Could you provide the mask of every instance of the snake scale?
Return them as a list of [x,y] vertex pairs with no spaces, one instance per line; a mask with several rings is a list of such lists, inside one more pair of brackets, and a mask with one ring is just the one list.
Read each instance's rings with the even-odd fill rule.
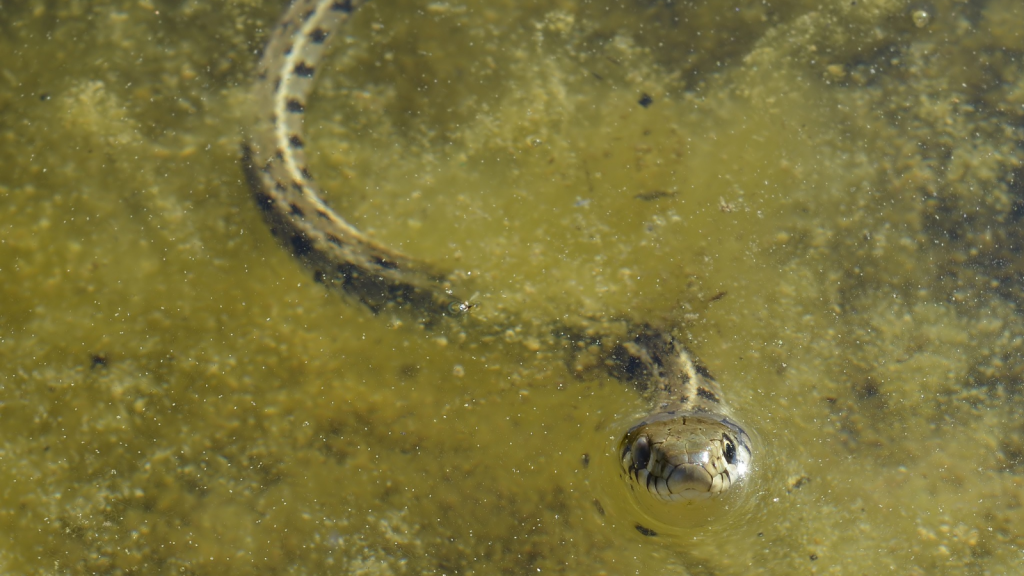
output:
[[[315,281],[355,298],[375,313],[392,308],[412,311],[424,324],[440,320],[466,321],[472,307],[454,295],[451,278],[424,263],[399,253],[365,236],[324,203],[306,163],[303,125],[307,104],[326,45],[364,0],[294,0],[272,31],[258,67],[258,78],[253,89],[256,113],[243,146],[243,166],[254,198],[275,237],[312,271]],[[624,477],[633,489],[665,501],[692,501],[722,494],[741,481],[751,469],[752,443],[744,428],[729,416],[718,382],[668,331],[630,320],[610,323],[623,328],[615,332],[596,328],[576,337],[565,336],[575,350],[583,339],[603,351],[599,362],[613,377],[633,385],[650,403],[650,412],[623,435],[618,453]],[[564,328],[552,328],[553,332],[567,333]]]

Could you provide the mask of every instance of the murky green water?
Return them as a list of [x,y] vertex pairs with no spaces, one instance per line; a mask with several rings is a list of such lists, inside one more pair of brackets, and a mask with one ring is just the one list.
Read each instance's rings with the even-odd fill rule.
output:
[[[339,211],[390,245],[469,275],[481,316],[505,310],[523,319],[508,336],[437,334],[388,314],[378,318],[317,285],[268,234],[241,178],[238,143],[252,111],[245,94],[266,32],[284,8],[281,2],[0,2],[0,485],[1,567],[11,573],[593,574],[1016,573],[1024,547],[1024,324],[1021,320],[1024,82],[1024,10],[1018,2],[634,2],[378,2],[360,13],[335,49],[310,112],[309,143],[313,170]],[[608,454],[629,419],[645,409],[637,397],[611,380],[569,372],[561,353],[524,338],[553,319],[576,314],[632,315],[677,325],[723,383],[731,405],[761,439],[752,508],[726,514],[696,534],[643,536]]]

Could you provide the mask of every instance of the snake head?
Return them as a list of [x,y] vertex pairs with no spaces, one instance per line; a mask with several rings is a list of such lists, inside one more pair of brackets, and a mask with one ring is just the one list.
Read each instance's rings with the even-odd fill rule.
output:
[[739,424],[726,417],[715,414],[697,412],[657,414],[631,428],[620,443],[621,464],[628,481],[635,487],[665,501],[690,501],[710,498],[722,494],[741,481],[749,473],[752,454],[750,438]]

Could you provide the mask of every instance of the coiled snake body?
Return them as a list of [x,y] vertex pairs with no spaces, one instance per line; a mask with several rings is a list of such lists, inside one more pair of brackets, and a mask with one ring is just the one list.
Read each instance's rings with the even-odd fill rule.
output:
[[[327,41],[364,1],[360,0],[294,0],[272,32],[259,65],[259,78],[254,87],[257,103],[255,119],[243,148],[243,164],[253,195],[273,234],[300,260],[313,271],[315,280],[352,296],[375,312],[391,307],[405,308],[427,323],[449,318],[464,322],[470,307],[452,293],[449,277],[420,262],[373,241],[338,215],[323,201],[305,162],[303,121],[308,99]],[[708,371],[667,332],[636,321],[609,321],[600,326],[616,326],[619,330],[594,328],[575,335],[564,327],[551,328],[568,340],[586,340],[602,349],[601,364],[616,378],[632,384],[651,404],[650,414],[624,434],[619,451],[623,473],[632,487],[663,500],[694,500],[721,494],[747,476],[752,458],[751,441],[744,429],[728,416],[718,384]]]

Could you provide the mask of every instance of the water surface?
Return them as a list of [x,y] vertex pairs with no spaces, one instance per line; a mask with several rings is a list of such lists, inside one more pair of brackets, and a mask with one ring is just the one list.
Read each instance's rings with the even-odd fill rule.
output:
[[[0,385],[2,566],[12,573],[610,574],[1013,573],[1022,556],[1021,299],[1021,125],[1024,118],[1024,11],[1017,2],[632,2],[403,2],[378,2],[357,15],[326,65],[308,117],[310,165],[336,208],[382,241],[468,277],[481,317],[522,319],[489,333],[437,333],[390,312],[375,316],[320,286],[272,240],[250,200],[237,162],[242,135],[253,114],[247,91],[266,32],[283,10],[282,2],[3,2],[1,10],[0,119]],[[560,349],[537,337],[553,319],[576,315],[631,316],[674,326],[721,380],[733,408],[761,440],[753,506],[689,535],[644,536],[620,489],[611,452],[624,425],[646,408],[634,393],[595,372],[574,373]]]

